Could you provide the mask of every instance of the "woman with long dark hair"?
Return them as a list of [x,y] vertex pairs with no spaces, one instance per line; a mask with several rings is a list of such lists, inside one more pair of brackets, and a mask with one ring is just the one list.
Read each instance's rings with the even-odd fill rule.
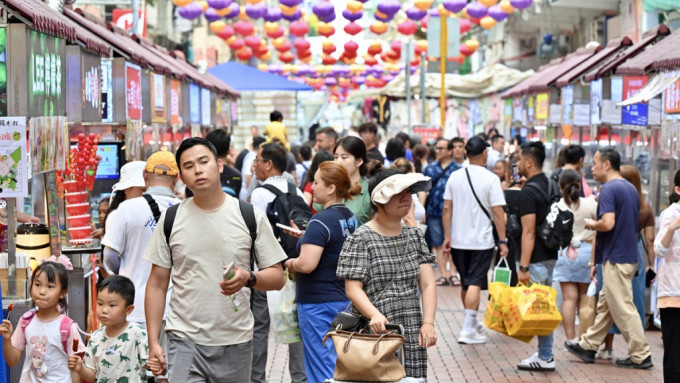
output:
[[368,161],[366,147],[364,143],[359,137],[348,136],[339,140],[334,148],[334,156],[335,160],[346,168],[350,175],[351,180],[353,184],[357,184],[361,187],[361,191],[354,199],[343,201],[346,205],[355,215],[361,226],[371,218],[371,205],[370,196],[368,190],[368,183],[364,178]]
[[313,213],[317,213],[313,205],[313,184],[315,175],[321,163],[328,161],[333,161],[333,154],[326,150],[322,150],[317,152],[313,159],[306,176],[305,180],[303,180],[303,188],[302,188],[305,200],[310,207]]

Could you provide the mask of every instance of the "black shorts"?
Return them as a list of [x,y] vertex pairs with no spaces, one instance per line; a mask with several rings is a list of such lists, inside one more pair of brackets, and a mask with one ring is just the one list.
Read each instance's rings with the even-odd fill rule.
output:
[[458,271],[463,289],[466,290],[470,286],[477,286],[484,290],[488,290],[488,273],[493,256],[493,249],[477,250],[455,249],[451,248],[452,259]]

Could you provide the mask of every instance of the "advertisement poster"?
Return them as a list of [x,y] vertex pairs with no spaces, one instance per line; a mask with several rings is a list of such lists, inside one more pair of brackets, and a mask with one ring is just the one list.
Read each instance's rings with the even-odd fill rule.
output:
[[201,125],[207,126],[211,124],[211,97],[209,89],[201,88]]
[[561,124],[562,120],[562,106],[559,104],[550,104],[549,107],[550,112],[549,113],[549,123],[552,124]]
[[[113,9],[112,14],[113,24],[127,31],[132,31],[133,27],[133,13],[132,9]],[[137,28],[137,29],[134,33],[140,36],[145,37],[147,36],[147,20],[146,13],[144,9],[140,9],[138,14],[138,18],[139,22]]]
[[7,56],[6,31],[6,28],[0,28],[0,117],[3,117],[7,115]]
[[175,125],[182,125],[181,116],[181,112],[180,114],[182,96],[181,93],[181,81],[174,79],[170,79],[170,103],[170,124]]
[[529,123],[533,122],[534,121],[535,113],[535,100],[534,96],[528,96],[527,101],[527,119]]
[[563,124],[571,125],[573,122],[573,86],[570,85],[563,88],[562,93],[563,112],[562,114],[563,118],[562,120]]
[[29,63],[28,74],[28,99],[29,117],[40,116],[54,116],[65,115],[65,40],[40,33],[33,30],[27,30],[28,58]]
[[165,80],[165,76],[153,73],[151,73],[150,79],[151,83],[150,90],[151,90],[152,110],[152,122],[159,123],[165,123],[167,120],[167,114],[165,100],[165,91],[166,87]]
[[623,78],[621,77],[612,77],[611,80],[611,86],[610,90],[611,94],[611,100],[615,103],[621,102],[623,99]]
[[[648,105],[645,103],[639,103],[622,107],[622,123],[639,126],[646,126],[648,118]],[[625,76],[623,79],[623,101],[637,94],[644,86],[648,80],[648,76]]]
[[600,114],[600,109],[602,105],[603,80],[599,79],[591,82],[590,92],[591,94],[591,101],[590,114],[591,124],[597,125],[601,123]]
[[126,87],[126,105],[127,119],[134,120],[141,120],[142,116],[142,91],[141,68],[137,65],[126,62],[125,65]]
[[0,122],[0,165],[0,197],[4,198],[9,197],[24,197],[28,196],[28,165],[26,155],[26,117],[1,117]]
[[544,120],[548,119],[549,111],[549,97],[548,93],[540,93],[542,94],[537,94],[536,99],[535,115],[537,120]]
[[422,144],[426,144],[430,140],[436,139],[441,136],[441,126],[413,125],[413,133],[420,135]]
[[[665,89],[664,94],[664,112],[668,114],[673,114],[680,113],[680,79],[674,82]],[[1,56],[0,57],[0,61],[2,61]],[[2,84],[0,81],[0,86]]]
[[516,97],[512,99],[513,105],[513,121],[522,121],[522,111],[523,107],[522,102],[522,98],[520,97]]
[[65,169],[67,156],[70,148],[67,117],[63,116],[55,116],[53,117],[35,117],[30,119],[29,126],[30,157],[32,173],[35,174],[60,169]]
[[107,60],[103,59],[100,64],[101,72],[101,100],[102,122],[109,123],[113,121],[113,87],[112,64],[111,60]]
[[190,123],[195,124],[199,124],[201,121],[200,98],[200,89],[198,85],[191,83],[189,84],[190,114]]
[[88,54],[81,54],[81,65],[82,71],[81,75],[82,97],[82,120],[86,122],[99,122],[101,119],[101,85],[102,81],[101,76],[101,63],[99,57]]

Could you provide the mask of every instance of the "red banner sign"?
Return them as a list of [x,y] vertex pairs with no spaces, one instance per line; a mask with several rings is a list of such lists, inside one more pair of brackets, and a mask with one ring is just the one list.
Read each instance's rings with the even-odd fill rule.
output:
[[680,79],[674,82],[666,88],[664,96],[664,112],[669,114],[680,113]]
[[635,95],[644,87],[648,80],[648,76],[625,76],[623,79],[623,101]]
[[179,80],[171,79],[170,82],[170,99],[169,103],[170,107],[170,124],[175,125],[181,125],[181,115],[180,111],[181,107],[181,83]]
[[126,73],[126,93],[127,115],[127,119],[134,120],[141,120],[142,116],[142,96],[141,73],[141,68],[137,65],[126,62],[125,75]]
[[[112,14],[113,23],[119,27],[127,31],[131,31],[133,27],[133,14],[131,9],[113,9]],[[139,21],[137,31],[134,33],[143,37],[146,37],[147,33],[146,12],[143,10],[139,10]]]

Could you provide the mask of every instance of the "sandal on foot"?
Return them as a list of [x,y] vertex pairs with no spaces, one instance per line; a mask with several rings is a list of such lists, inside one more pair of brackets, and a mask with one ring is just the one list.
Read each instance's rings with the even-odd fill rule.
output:
[[446,286],[450,285],[450,284],[449,280],[444,277],[439,277],[436,281],[436,285],[439,286]]
[[452,286],[456,287],[457,286],[461,286],[461,283],[458,277],[456,276],[450,276],[448,279],[448,280]]

